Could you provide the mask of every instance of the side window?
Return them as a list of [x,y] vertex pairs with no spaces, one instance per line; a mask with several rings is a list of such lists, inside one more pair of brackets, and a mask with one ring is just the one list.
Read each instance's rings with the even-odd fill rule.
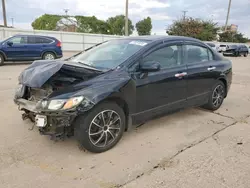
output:
[[185,45],[186,49],[186,53],[187,63],[190,64],[200,62],[205,62],[211,60],[213,60],[213,55],[212,53],[208,48],[194,45]]
[[160,63],[162,69],[163,68],[169,68],[177,66],[181,64],[182,63],[181,58],[181,46],[173,45],[171,46],[169,46],[161,48],[153,52],[147,56],[143,59],[143,62],[152,61],[156,61]]
[[28,44],[35,44],[35,37],[31,36],[28,36]]
[[47,44],[52,42],[52,40],[47,38],[39,37],[35,37],[36,43],[39,44],[47,43]]
[[27,37],[25,36],[20,36],[16,37],[14,37],[8,41],[13,42],[13,44],[27,44]]

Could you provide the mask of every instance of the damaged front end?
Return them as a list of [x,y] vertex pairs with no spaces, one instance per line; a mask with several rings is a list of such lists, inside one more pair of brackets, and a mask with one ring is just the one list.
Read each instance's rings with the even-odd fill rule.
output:
[[55,61],[44,62],[36,61],[29,67],[23,71],[19,77],[19,84],[16,90],[14,101],[18,106],[19,110],[23,111],[22,118],[25,119],[30,119],[38,127],[41,134],[53,136],[51,138],[60,138],[73,135],[73,126],[75,118],[79,115],[91,109],[94,105],[88,98],[79,94],[78,91],[87,86],[82,83],[103,73],[99,71],[87,69],[81,66],[64,63],[65,62]]

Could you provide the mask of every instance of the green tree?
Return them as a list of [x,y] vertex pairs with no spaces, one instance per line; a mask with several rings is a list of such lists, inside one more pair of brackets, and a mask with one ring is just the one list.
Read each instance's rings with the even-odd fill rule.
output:
[[208,41],[215,40],[217,35],[217,30],[218,32],[219,28],[217,25],[217,23],[213,23],[212,21],[207,21],[199,19],[195,19],[190,17],[191,18],[182,19],[175,21],[174,22],[168,29],[167,32],[169,35],[186,36],[196,38],[204,41]]
[[90,17],[84,16],[75,16],[75,19],[76,17],[78,27],[77,32],[89,33],[104,34],[109,34],[110,30],[110,28],[108,24],[105,21],[97,19],[95,16]]
[[149,35],[151,34],[152,26],[151,18],[149,17],[147,17],[147,18],[140,21],[136,23],[136,28],[139,35]]
[[57,22],[63,17],[59,15],[55,15],[45,14],[41,16],[33,21],[31,25],[32,25],[33,29],[40,30],[55,30],[56,28]]
[[[125,16],[123,15],[116,15],[118,16],[108,18],[107,23],[109,24],[110,28],[110,34],[119,35],[125,35]],[[134,27],[132,24],[132,22],[129,18],[128,25],[129,31],[129,35],[131,35],[133,33]]]
[[242,33],[234,32],[226,31],[228,32],[224,32],[219,35],[220,36],[220,40],[218,41],[223,42],[231,42],[240,43],[244,43],[248,42],[249,39],[245,37],[244,36]]

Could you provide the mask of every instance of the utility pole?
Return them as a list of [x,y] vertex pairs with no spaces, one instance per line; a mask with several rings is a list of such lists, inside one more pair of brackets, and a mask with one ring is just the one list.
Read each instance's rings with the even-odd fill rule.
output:
[[184,11],[186,10],[182,11],[183,13],[183,19],[185,22],[186,17],[186,13],[189,11]]
[[229,0],[228,10],[226,20],[224,32],[225,31],[226,33],[228,24],[229,17],[231,6],[231,0]]
[[6,12],[5,4],[5,0],[2,0],[2,8],[3,14],[4,26],[7,27],[7,23]]
[[67,17],[69,9],[63,9]]
[[14,18],[11,18],[12,23],[12,27],[14,27]]
[[128,28],[128,0],[126,0],[126,5],[125,18],[125,36],[128,36],[129,35]]

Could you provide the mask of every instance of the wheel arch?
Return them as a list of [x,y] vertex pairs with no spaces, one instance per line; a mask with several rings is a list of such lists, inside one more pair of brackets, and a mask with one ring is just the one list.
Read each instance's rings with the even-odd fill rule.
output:
[[218,80],[222,82],[223,82],[223,83],[225,86],[226,93],[225,98],[227,97],[228,89],[228,85],[227,81],[224,77],[220,77]]
[[106,98],[102,101],[101,102],[107,101],[111,102],[115,102],[124,112],[126,120],[125,125],[125,131],[128,131],[131,125],[130,117],[129,113],[130,111],[128,103],[122,98],[117,96],[111,96]]
[[7,58],[6,54],[2,51],[0,49],[0,54],[3,55],[5,61]]

